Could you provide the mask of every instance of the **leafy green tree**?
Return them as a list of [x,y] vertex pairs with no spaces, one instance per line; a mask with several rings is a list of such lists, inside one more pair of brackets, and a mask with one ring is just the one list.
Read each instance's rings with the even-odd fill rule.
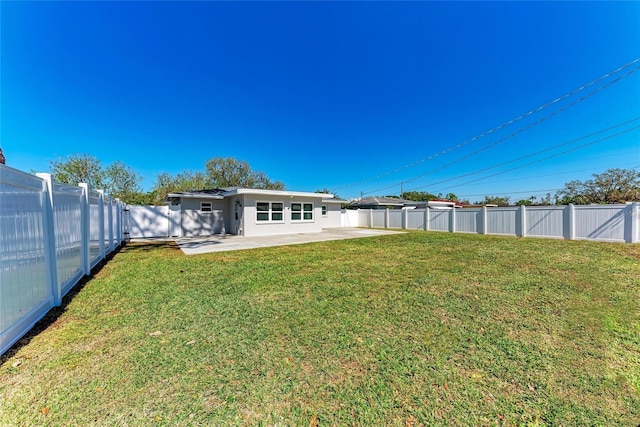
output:
[[527,206],[546,206],[553,205],[552,197],[550,193],[547,193],[544,197],[540,197],[539,199],[535,196],[531,196],[528,198],[519,200],[514,204],[518,206],[524,205]]
[[219,188],[232,187],[241,187],[257,189],[263,189],[284,190],[284,183],[270,180],[264,172],[252,170],[247,162],[238,160],[230,157],[216,157],[208,160],[205,164],[206,176],[214,186]]
[[93,156],[84,154],[73,154],[64,159],[60,158],[49,162],[52,175],[55,182],[63,183],[72,185],[76,185],[80,183],[87,183],[93,188],[100,189],[104,189],[105,177],[102,162]]
[[315,190],[314,193],[325,194],[332,194],[334,195],[334,199],[336,199],[340,200],[341,198],[335,193],[331,193],[328,188],[324,188],[321,190]]
[[563,189],[556,193],[556,198],[560,204],[587,204],[596,203],[600,204],[623,203],[636,200],[640,197],[640,172],[634,169],[611,168],[600,174],[592,174],[593,178],[585,181],[576,180],[566,183]]
[[120,161],[116,161],[103,170],[104,180],[104,191],[112,197],[117,198],[127,203],[131,204],[134,197],[142,190],[141,185],[142,177],[137,174],[132,168]]
[[527,199],[523,199],[519,200],[515,203],[515,205],[520,206],[531,206],[535,204],[536,197],[534,196],[532,196]]
[[402,193],[401,198],[412,201],[417,201],[421,202],[433,200],[440,198],[433,194],[425,192],[419,191],[409,191]]
[[509,206],[510,197],[506,196],[502,197],[498,196],[485,196],[483,201],[477,202],[477,204],[481,204],[486,205],[490,204],[500,206]]
[[142,191],[141,184],[142,178],[130,167],[118,160],[105,168],[101,161],[93,156],[85,154],[73,154],[64,159],[50,161],[50,167],[54,181],[74,185],[81,183],[88,183],[92,188],[104,190],[107,195],[121,200],[126,203],[132,204],[132,200]]
[[152,205],[157,204],[155,198],[155,194],[154,190],[149,192],[138,192],[130,195],[128,198],[126,203],[133,205]]
[[227,157],[218,157],[206,160],[205,171],[192,171],[186,170],[174,176],[165,172],[158,175],[153,190],[154,195],[153,200],[155,204],[161,204],[167,194],[176,192],[193,191],[207,189],[233,187],[240,187],[258,189],[267,189],[284,190],[284,183],[270,180],[264,172],[252,170],[247,162]]
[[164,172],[157,176],[155,184],[152,191],[153,195],[153,204],[160,205],[163,201],[167,194],[171,193],[200,190],[214,188],[215,186],[211,184],[209,180],[203,172],[186,170],[174,176]]

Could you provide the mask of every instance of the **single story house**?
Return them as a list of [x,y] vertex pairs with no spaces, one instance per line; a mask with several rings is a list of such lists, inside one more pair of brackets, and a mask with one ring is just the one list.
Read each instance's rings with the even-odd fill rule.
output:
[[334,199],[333,194],[242,188],[233,187],[198,191],[171,193],[165,197],[164,202],[170,206],[172,236],[202,236],[224,234],[254,236],[322,232],[322,228],[341,227],[341,206],[344,201]]

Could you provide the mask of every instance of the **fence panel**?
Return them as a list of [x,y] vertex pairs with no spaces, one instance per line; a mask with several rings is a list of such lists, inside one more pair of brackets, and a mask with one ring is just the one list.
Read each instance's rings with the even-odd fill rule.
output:
[[493,208],[487,209],[487,234],[513,235],[514,236],[518,235],[517,228],[517,217],[520,207],[507,207],[505,208]]
[[111,199],[107,197],[103,197],[103,231],[104,229],[103,238],[103,245],[105,253],[110,253],[110,235],[111,213]]
[[430,220],[429,229],[435,231],[450,231],[450,222],[451,216],[450,209],[429,209]]
[[[640,242],[640,204],[635,202],[626,204],[608,205],[529,206],[525,207],[515,206],[509,207],[467,208],[455,210],[455,232],[494,234],[522,236],[593,240],[636,243]],[[356,223],[350,226],[385,228],[426,229],[436,231],[451,231],[452,209],[430,208],[426,217],[423,209],[411,209],[406,211],[406,224],[401,219],[405,213],[399,210],[388,210],[381,210],[359,209]]]
[[370,220],[371,219],[370,210],[359,209],[357,210],[358,214],[358,226],[363,227],[367,227],[372,228],[373,226]]
[[56,258],[57,266],[57,278],[62,290],[63,297],[83,275],[82,258],[82,214],[83,188],[61,184],[53,184],[54,207],[53,212],[54,218]]
[[50,283],[46,255],[46,234],[44,216],[46,199],[42,179],[8,167],[0,165],[0,349],[0,354],[5,351],[43,316],[53,306],[54,300]]
[[373,210],[372,213],[372,221],[373,219],[372,227],[375,228],[385,228],[386,226],[385,222],[386,214],[386,210]]
[[458,209],[455,211],[456,219],[456,232],[475,233],[479,233],[481,228],[482,209],[469,208],[467,209]]
[[101,192],[89,191],[86,184],[81,183],[79,187],[53,183],[50,174],[31,175],[0,164],[0,355],[6,351],[55,305],[60,305],[63,296],[89,272],[88,256],[91,252],[91,266],[97,264],[104,256],[106,247],[115,248],[123,234],[118,228],[122,223],[116,213],[121,210],[120,204],[110,200],[105,209]]
[[118,225],[119,206],[119,202],[116,198],[115,200],[111,199],[111,210],[112,214],[110,224],[110,245],[113,251],[118,245],[117,229]]
[[[349,209],[341,211],[341,227],[357,227],[361,224],[365,224],[364,222],[359,220],[360,212],[359,210],[354,210]],[[363,227],[366,225],[362,225]]]
[[407,221],[406,228],[414,230],[425,230],[425,209],[412,209],[407,211]]
[[165,237],[169,235],[169,206],[129,206],[129,232],[131,238],[142,238]]
[[536,237],[564,238],[566,234],[565,229],[565,221],[564,219],[566,208],[565,206],[532,206],[526,208],[526,223],[525,232],[527,236]]
[[576,239],[583,239],[621,242],[625,241],[625,215],[631,207],[631,205],[622,209],[619,205],[590,205],[586,206],[574,206],[574,227]]
[[103,223],[101,220],[101,211],[100,207],[101,201],[101,195],[99,192],[91,190],[89,194],[89,253],[90,267],[94,267],[101,259],[101,250],[102,246],[101,231]]
[[388,227],[391,228],[400,228],[400,230],[403,226],[403,220],[404,210],[396,209],[391,209],[393,210],[388,210],[389,216],[389,222]]

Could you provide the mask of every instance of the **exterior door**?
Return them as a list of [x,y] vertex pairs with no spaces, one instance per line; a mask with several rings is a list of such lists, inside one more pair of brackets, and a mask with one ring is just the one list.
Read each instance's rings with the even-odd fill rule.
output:
[[236,199],[233,204],[233,217],[232,219],[234,224],[233,229],[235,235],[242,235],[243,233],[242,225],[243,207],[241,203],[241,199]]

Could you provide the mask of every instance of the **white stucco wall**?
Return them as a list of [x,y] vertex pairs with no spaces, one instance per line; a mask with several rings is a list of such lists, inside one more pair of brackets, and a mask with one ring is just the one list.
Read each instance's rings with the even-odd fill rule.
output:
[[[323,227],[323,218],[321,216],[321,199],[317,198],[309,198],[298,196],[280,196],[254,195],[244,194],[243,224],[244,236],[256,236],[303,233],[321,232]],[[257,221],[256,212],[256,202],[280,202],[284,203],[284,217],[282,222],[267,222]],[[291,221],[291,203],[313,203],[313,221]]]
[[[204,236],[218,234],[224,234],[226,230],[224,218],[224,212],[228,209],[226,200],[184,198],[181,202],[181,215],[182,235],[187,237],[190,236]],[[201,202],[212,202],[212,212],[200,212]]]
[[329,203],[321,203],[321,205],[327,206],[327,216],[321,218],[322,222],[322,228],[328,228],[341,227],[342,223],[341,214],[342,216],[341,204],[333,202]]

